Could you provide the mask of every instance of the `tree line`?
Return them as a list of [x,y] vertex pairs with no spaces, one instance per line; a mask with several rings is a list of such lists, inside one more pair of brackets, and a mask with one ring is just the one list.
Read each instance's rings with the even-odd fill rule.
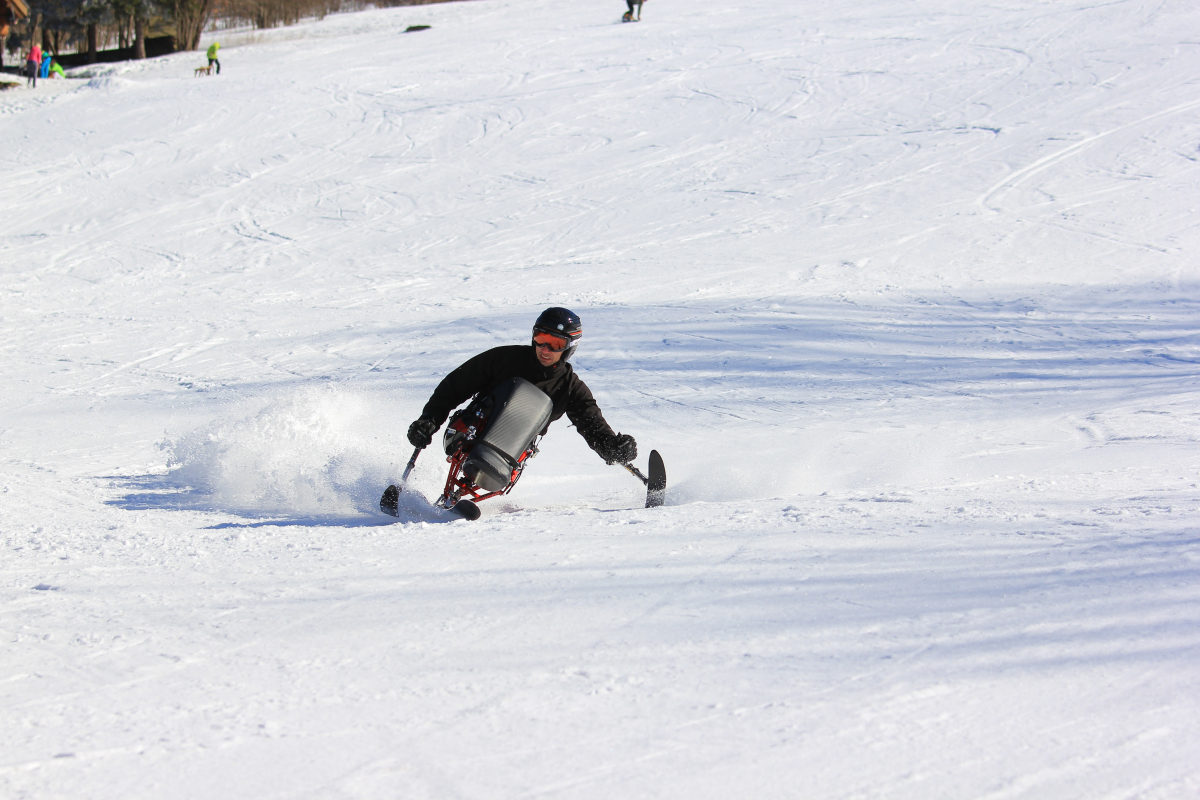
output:
[[422,5],[446,0],[280,0],[29,0],[29,16],[12,27],[5,43],[7,50],[22,53],[38,40],[44,51],[57,55],[65,53],[87,53],[93,62],[100,50],[113,48],[130,49],[133,58],[146,58],[148,37],[171,36],[174,50],[197,50],[204,30],[215,24],[225,27],[251,26],[260,30],[294,24],[302,19],[321,18],[331,13],[358,10],[370,6]]

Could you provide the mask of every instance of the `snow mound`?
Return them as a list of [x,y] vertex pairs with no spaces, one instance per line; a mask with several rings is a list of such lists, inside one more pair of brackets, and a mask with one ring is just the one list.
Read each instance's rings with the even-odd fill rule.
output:
[[88,79],[85,85],[86,88],[94,90],[110,91],[118,91],[135,85],[135,82],[128,79],[122,78],[114,74],[103,74]]

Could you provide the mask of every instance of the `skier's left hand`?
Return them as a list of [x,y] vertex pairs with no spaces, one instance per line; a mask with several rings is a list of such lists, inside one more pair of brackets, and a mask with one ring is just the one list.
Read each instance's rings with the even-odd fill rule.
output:
[[606,442],[601,454],[608,464],[617,463],[625,464],[634,460],[637,456],[637,449],[636,442],[632,436],[618,433]]

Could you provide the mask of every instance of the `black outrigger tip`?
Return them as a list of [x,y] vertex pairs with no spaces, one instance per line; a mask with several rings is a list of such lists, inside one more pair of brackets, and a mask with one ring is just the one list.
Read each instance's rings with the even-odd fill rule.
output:
[[[387,487],[380,498],[379,506],[382,512],[399,518],[399,499],[402,489],[400,485],[392,484]],[[417,447],[413,452],[402,475],[401,483],[407,482],[409,476],[413,470],[418,456],[423,448]]]
[[651,450],[648,468],[648,475],[644,475],[630,463],[620,465],[640,480],[647,488],[647,498],[645,507],[649,508],[662,506],[665,502],[666,479],[665,466],[661,456],[657,450]]
[[663,506],[665,502],[667,479],[663,459],[657,450],[652,450],[649,459],[647,481],[647,493],[646,508]]
[[382,512],[395,517],[399,517],[399,498],[401,490],[399,486],[393,484],[388,486],[383,493],[379,502],[379,506]]

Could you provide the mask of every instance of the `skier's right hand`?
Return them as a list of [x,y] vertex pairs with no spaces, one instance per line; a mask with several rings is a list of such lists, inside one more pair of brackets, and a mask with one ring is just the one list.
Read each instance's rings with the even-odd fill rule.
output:
[[437,430],[438,426],[432,419],[422,416],[413,422],[409,427],[407,436],[410,443],[416,448],[423,449],[431,444],[433,435]]

